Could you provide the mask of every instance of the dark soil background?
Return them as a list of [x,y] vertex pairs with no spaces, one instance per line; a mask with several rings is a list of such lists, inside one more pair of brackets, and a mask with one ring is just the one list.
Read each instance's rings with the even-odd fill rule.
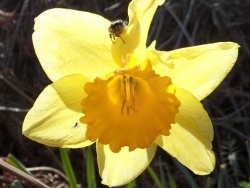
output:
[[[250,138],[250,39],[250,0],[170,0],[157,10],[149,33],[148,44],[153,40],[157,40],[157,50],[172,50],[177,48],[209,43],[228,41],[237,42],[241,47],[236,65],[220,86],[209,96],[203,102],[204,106],[210,115],[214,124],[215,136],[213,144],[217,159],[216,167],[213,173],[207,176],[197,176],[191,173],[197,187],[205,187],[208,177],[211,182],[211,187],[217,187],[221,169],[225,166],[224,187],[228,188],[241,187],[249,182],[249,160],[246,143]],[[27,139],[21,133],[22,122],[26,113],[44,87],[50,83],[42,69],[34,52],[31,38],[33,30],[34,18],[47,9],[58,7],[87,11],[99,14],[110,20],[121,18],[126,19],[129,0],[10,0],[0,0],[0,7],[0,157],[5,157],[9,154],[15,155],[26,167],[50,166],[63,172],[58,149],[44,146]],[[179,187],[192,187],[186,177],[172,158],[159,148],[151,165],[160,177],[160,167],[172,174]],[[86,187],[85,161],[86,153],[85,149],[68,150],[78,182],[82,187]],[[156,187],[146,170],[136,181],[136,187]],[[8,180],[0,177],[0,187]],[[51,183],[50,187],[59,187],[60,183]],[[100,184],[101,180],[97,172],[99,187],[106,187]],[[0,176],[5,178],[4,172],[0,170]]]

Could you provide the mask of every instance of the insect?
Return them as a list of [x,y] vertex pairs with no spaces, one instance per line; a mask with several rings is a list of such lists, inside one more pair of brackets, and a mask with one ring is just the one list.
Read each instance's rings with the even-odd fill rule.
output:
[[120,35],[126,28],[128,24],[128,22],[120,19],[113,21],[108,29],[110,38],[112,39],[110,40],[114,43],[116,37],[119,37],[125,44],[125,42],[120,36]]
[[78,128],[79,127],[79,123],[77,121],[74,126],[71,128]]

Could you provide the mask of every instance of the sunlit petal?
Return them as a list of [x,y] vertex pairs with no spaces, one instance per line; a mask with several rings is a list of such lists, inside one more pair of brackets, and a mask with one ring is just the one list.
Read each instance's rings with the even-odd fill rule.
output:
[[[152,67],[156,72],[163,76],[170,76],[172,80],[178,87],[183,88],[194,94],[199,100],[201,100],[211,93],[222,81],[226,76],[233,66],[237,58],[238,54],[238,47],[239,47],[236,43],[228,42],[223,42],[221,43],[217,43],[184,48],[163,53],[162,54],[158,53],[159,57],[162,56],[165,60],[165,64],[161,63]],[[174,63],[174,68],[172,69],[167,66],[165,66]]]
[[102,178],[102,183],[107,185],[111,187],[114,186],[118,186],[126,184],[134,179],[144,171],[151,161],[155,153],[156,149],[156,145],[154,143],[150,148],[144,149],[137,149],[131,152],[129,152],[127,147],[123,147],[119,153],[113,153],[110,149],[108,145],[103,145],[97,142],[97,152],[99,172]]
[[78,119],[82,116],[81,105],[81,101],[86,95],[83,89],[84,85],[87,80],[84,76],[78,74],[65,77],[54,83],[46,87],[42,93],[40,94],[31,110],[28,113],[25,118],[23,125],[23,134],[29,138],[36,141],[49,146],[60,147],[72,147],[70,148],[84,147],[89,145],[93,142],[85,139],[86,125],[80,123]]
[[132,0],[128,8],[129,24],[126,30],[121,35],[122,39],[126,42],[124,43],[122,40],[118,39],[115,42],[112,46],[112,54],[114,58],[114,60],[120,65],[118,66],[124,67],[127,61],[127,54],[135,54],[135,55],[138,59],[140,61],[144,58],[145,54],[146,47],[146,43],[149,27],[151,23],[151,21],[158,6],[163,4],[165,0]]
[[51,9],[44,12],[35,19],[35,25],[34,27],[35,31],[33,35],[33,42],[36,53],[41,64],[45,72],[52,81],[56,81],[66,75],[80,73],[88,78],[92,79],[98,76],[103,77],[109,72],[116,69],[116,65],[113,61],[110,50],[111,46],[111,42],[109,36],[108,29],[110,22],[104,18],[98,15],[86,12],[66,9],[60,9]]
[[213,131],[213,127],[210,119],[207,113],[204,109],[201,103],[193,96],[188,92],[178,88],[176,94],[182,105],[179,108],[179,112],[176,117],[176,122],[178,123],[172,125],[172,129],[170,131],[170,136],[159,136],[156,141],[157,144],[165,150],[171,155],[176,158],[184,165],[197,174],[202,175],[208,174],[214,169],[215,161],[215,157],[212,149]]

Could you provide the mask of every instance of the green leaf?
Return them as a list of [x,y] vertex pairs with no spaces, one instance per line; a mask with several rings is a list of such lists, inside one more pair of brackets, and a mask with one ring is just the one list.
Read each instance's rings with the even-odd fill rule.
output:
[[250,183],[246,181],[242,181],[240,182],[239,182],[238,186],[239,184],[239,188],[250,188]]
[[190,188],[197,188],[197,187],[194,180],[189,172],[186,168],[187,167],[185,167],[174,158],[173,157],[173,161],[178,168],[184,175],[185,179],[186,179],[190,186]]
[[151,177],[158,188],[163,188],[163,187],[158,177],[154,171],[149,165],[147,168],[147,170],[148,172]]
[[97,188],[96,178],[95,173],[95,169],[93,155],[91,147],[87,147],[86,165],[87,177],[87,184],[88,188]]
[[224,181],[226,170],[226,165],[224,164],[223,163],[220,167],[220,171],[218,183],[218,188],[223,188],[224,186],[223,179]]
[[75,175],[73,171],[69,157],[66,149],[62,148],[59,148],[60,152],[60,154],[64,170],[66,175],[68,179],[68,182],[71,188],[77,188],[77,185]]
[[159,162],[160,166],[159,164],[160,172],[160,179],[163,187],[166,188],[167,188],[166,177],[165,179],[166,176],[164,172],[163,166],[162,163],[161,158],[159,158]]
[[249,164],[248,163],[250,169],[250,145],[249,141],[246,141],[246,144],[248,156],[248,162]]
[[168,173],[168,177],[170,188],[177,188],[177,185],[171,173],[169,172],[171,171],[166,172]]
[[133,180],[126,185],[126,188],[135,188],[136,183],[136,179]]
[[211,181],[210,177],[208,177],[206,183],[206,188],[211,188]]
[[9,187],[14,188],[23,188],[23,187],[20,182],[19,180],[14,180],[11,184],[11,186]]
[[7,163],[19,169],[28,174],[32,176],[32,175],[27,169],[26,171],[26,167],[16,158],[11,154],[9,154],[5,160]]

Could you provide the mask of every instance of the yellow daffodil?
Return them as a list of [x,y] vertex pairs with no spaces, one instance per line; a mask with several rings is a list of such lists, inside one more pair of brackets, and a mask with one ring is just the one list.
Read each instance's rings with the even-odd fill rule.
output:
[[116,186],[125,184],[137,177],[147,167],[154,155],[158,145],[195,173],[201,175],[209,174],[214,168],[215,158],[212,150],[213,130],[211,120],[200,102],[215,89],[231,69],[237,58],[239,45],[231,42],[216,43],[180,49],[167,52],[155,50],[155,41],[147,48],[146,41],[149,28],[152,18],[158,6],[163,4],[165,0],[132,0],[128,8],[129,23],[118,33],[109,33],[110,21],[98,15],[86,12],[63,9],[52,9],[46,11],[36,18],[33,37],[35,51],[44,70],[53,83],[46,87],[37,99],[32,109],[28,112],[23,125],[23,134],[31,139],[43,144],[54,147],[73,148],[85,147],[96,143],[99,172],[102,178],[102,183],[111,186]]

